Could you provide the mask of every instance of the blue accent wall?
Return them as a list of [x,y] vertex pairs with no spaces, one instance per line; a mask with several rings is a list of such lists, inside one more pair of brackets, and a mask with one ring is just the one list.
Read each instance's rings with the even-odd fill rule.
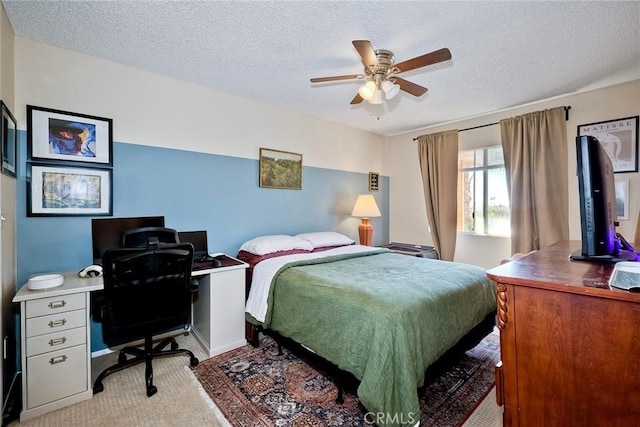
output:
[[[368,174],[304,166],[302,190],[261,189],[258,184],[258,160],[115,142],[113,149],[113,217],[164,215],[166,226],[180,230],[208,230],[209,252],[223,252],[234,256],[243,242],[256,236],[266,234],[296,234],[301,232],[329,230],[343,231],[352,229],[351,236],[357,235],[358,220],[350,216],[357,195],[368,193]],[[19,131],[19,158],[16,207],[17,213],[17,282],[19,287],[33,274],[78,270],[92,262],[91,217],[27,217],[26,190],[27,186],[26,131]],[[380,191],[374,193],[383,217],[371,219],[375,228],[374,244],[388,243],[389,229],[389,178],[380,176]],[[92,324],[92,352],[104,348],[99,324]],[[85,166],[74,162],[72,166]]]

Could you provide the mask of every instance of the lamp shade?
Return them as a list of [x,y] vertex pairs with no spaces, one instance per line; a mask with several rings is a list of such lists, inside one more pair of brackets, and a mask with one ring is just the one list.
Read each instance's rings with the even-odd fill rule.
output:
[[369,101],[370,104],[378,105],[383,103],[383,99],[382,92],[381,90],[376,89],[372,97]]
[[366,100],[371,100],[375,94],[376,88],[375,82],[371,81],[370,81],[365,84],[366,85],[361,86],[358,92],[361,97]]
[[388,80],[387,80],[382,84],[382,88],[385,93],[386,97],[386,99],[390,100],[391,99],[399,93],[400,87],[399,85],[395,84]]
[[352,216],[366,218],[382,216],[373,195],[367,194],[365,195],[360,195],[358,196],[352,212]]

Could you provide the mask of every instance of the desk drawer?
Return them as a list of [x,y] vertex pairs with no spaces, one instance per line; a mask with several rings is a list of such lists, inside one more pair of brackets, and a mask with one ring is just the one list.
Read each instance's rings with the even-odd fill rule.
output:
[[88,385],[87,370],[87,353],[86,344],[27,358],[27,399],[26,406],[28,410],[87,390]]
[[26,320],[26,337],[31,338],[40,335],[53,333],[86,326],[86,310],[82,309],[83,310],[78,310],[60,313],[47,316],[32,318]]
[[58,313],[86,308],[86,298],[84,293],[78,293],[80,294],[75,294],[32,300],[26,302],[25,318],[30,318]]
[[81,327],[28,338],[26,341],[26,349],[27,357],[29,357],[52,351],[60,350],[86,343],[86,327]]

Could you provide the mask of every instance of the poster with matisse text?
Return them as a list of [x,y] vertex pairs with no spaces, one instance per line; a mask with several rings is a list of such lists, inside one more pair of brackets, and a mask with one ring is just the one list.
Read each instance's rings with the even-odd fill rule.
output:
[[30,160],[48,161],[46,160],[81,162],[100,164],[112,167],[112,119],[27,105],[27,122],[28,154]]
[[602,145],[611,159],[615,173],[626,172],[638,172],[638,130],[639,116],[625,118],[592,123],[578,126],[578,136],[589,135],[596,137]]

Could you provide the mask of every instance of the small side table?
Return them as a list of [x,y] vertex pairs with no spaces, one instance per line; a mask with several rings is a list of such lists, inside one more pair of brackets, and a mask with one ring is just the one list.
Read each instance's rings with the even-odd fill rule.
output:
[[438,255],[433,246],[423,245],[408,243],[392,242],[386,245],[382,245],[381,247],[389,249],[397,253],[405,255],[414,256],[422,258],[438,259]]

